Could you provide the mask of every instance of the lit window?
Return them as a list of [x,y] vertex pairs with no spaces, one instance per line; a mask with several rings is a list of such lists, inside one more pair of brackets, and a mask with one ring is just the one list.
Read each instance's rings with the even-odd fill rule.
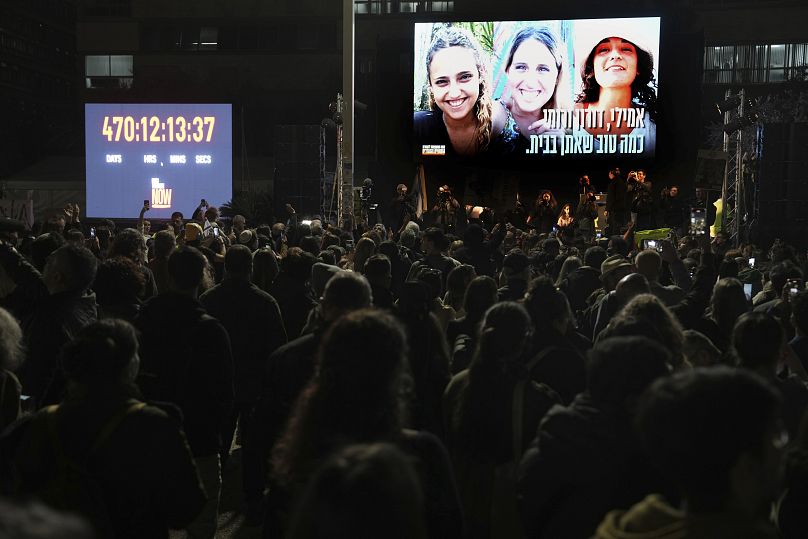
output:
[[131,88],[133,84],[133,55],[89,55],[85,57],[85,79],[87,88]]

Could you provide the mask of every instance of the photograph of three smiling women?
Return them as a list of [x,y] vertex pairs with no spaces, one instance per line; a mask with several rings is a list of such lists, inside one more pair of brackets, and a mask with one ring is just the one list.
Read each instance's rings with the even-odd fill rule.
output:
[[[442,151],[434,155],[463,158],[524,156],[530,145],[530,135],[565,136],[629,135],[642,138],[642,157],[652,157],[655,152],[660,18],[646,18],[491,22],[419,23],[415,25],[413,124],[417,153],[424,147],[439,147]],[[589,111],[587,118],[600,117],[604,122],[577,122],[575,126],[554,124],[548,110]],[[616,124],[614,112],[621,109],[642,112],[644,121]]]

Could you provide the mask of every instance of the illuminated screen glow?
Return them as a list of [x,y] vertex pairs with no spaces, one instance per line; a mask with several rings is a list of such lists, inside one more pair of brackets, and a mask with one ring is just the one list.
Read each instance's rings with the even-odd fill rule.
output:
[[577,159],[624,155],[652,159],[656,149],[656,127],[659,75],[660,17],[644,18],[416,23],[414,31],[414,90],[413,97],[415,154],[424,160],[506,160]]
[[86,213],[88,217],[136,218],[145,200],[150,200],[151,207],[145,218],[168,219],[174,211],[180,211],[188,218],[203,198],[211,205],[218,206],[232,198],[232,112],[230,104],[85,104],[86,171]]

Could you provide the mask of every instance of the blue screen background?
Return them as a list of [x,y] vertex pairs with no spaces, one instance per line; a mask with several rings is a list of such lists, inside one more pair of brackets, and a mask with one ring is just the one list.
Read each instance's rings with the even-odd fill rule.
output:
[[[203,198],[212,206],[218,206],[232,199],[232,108],[230,104],[85,104],[86,175],[86,213],[87,217],[136,218],[145,200],[152,198],[152,178],[157,178],[168,189],[172,189],[171,208],[153,208],[146,212],[146,219],[168,219],[173,211],[181,211],[187,220]],[[105,116],[131,116],[135,118],[157,116],[163,121],[170,116],[187,118],[212,116],[216,118],[211,142],[142,142],[109,141],[102,133]],[[186,164],[171,164],[168,159],[170,154],[185,154]],[[196,164],[196,155],[211,155],[211,164]],[[144,163],[145,154],[157,155],[157,164]],[[121,155],[121,163],[107,163],[107,155]]]

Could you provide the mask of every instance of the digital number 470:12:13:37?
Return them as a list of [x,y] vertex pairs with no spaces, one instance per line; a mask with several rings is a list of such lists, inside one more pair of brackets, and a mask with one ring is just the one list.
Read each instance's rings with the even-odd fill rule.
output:
[[156,116],[135,118],[131,116],[105,116],[102,129],[102,135],[110,142],[168,142],[173,143],[177,142],[206,143],[212,140],[215,123],[215,116],[195,116],[191,121],[181,116],[162,119]]

